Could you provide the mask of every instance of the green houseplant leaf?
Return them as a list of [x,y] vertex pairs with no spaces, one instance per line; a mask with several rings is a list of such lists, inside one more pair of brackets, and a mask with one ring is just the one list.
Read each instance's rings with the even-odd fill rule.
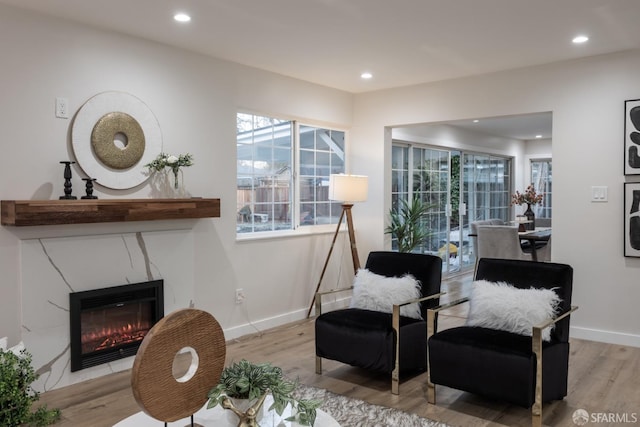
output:
[[389,218],[389,225],[385,228],[385,233],[390,234],[396,239],[399,252],[410,252],[423,243],[430,233],[430,229],[426,226],[424,218],[432,206],[426,204],[416,195],[410,203],[403,199],[399,199],[399,207],[390,209]]
[[290,381],[284,377],[281,368],[275,367],[268,363],[258,364],[253,364],[244,359],[223,369],[219,382],[208,394],[209,401],[206,408],[211,408],[221,404],[225,398],[258,399],[267,392],[271,392],[274,401],[269,410],[274,410],[281,416],[288,404],[298,412],[297,416],[288,418],[294,419],[302,425],[313,425],[316,417],[316,410],[321,403],[313,400],[297,400],[292,395],[297,385],[297,381]]

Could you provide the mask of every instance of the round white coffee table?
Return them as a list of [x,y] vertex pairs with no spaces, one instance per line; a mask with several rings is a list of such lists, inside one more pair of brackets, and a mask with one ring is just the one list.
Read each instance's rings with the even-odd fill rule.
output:
[[[218,406],[207,410],[206,404],[194,414],[194,423],[207,427],[224,427],[222,426],[237,427],[238,421],[233,422],[228,419],[228,411]],[[274,403],[270,395],[265,400],[264,407],[265,412],[259,423],[261,427],[295,427],[301,425],[295,422],[283,421],[292,414],[289,405],[280,417],[275,411],[265,411]],[[163,427],[164,423],[149,416],[143,412],[139,412],[115,424],[114,427]],[[314,427],[340,427],[339,423],[327,413],[321,410],[317,410],[317,415]],[[181,427],[190,426],[190,418],[186,418],[173,422],[167,424],[171,427]]]

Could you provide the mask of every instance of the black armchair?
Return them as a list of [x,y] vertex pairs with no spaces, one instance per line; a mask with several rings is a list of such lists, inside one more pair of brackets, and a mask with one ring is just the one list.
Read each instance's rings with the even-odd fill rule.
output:
[[[506,282],[519,289],[540,288],[552,289],[560,299],[557,314],[554,319],[532,326],[531,337],[501,330],[475,326],[462,326],[436,332],[436,322],[439,311],[470,300],[465,298],[428,311],[429,330],[428,349],[429,358],[428,379],[428,402],[435,404],[435,384],[442,385],[504,401],[532,409],[532,425],[541,426],[542,402],[563,399],[567,392],[569,349],[569,315],[578,308],[571,305],[573,269],[570,265],[527,261],[483,258],[479,261],[475,279],[493,282]],[[543,330],[553,326],[549,341],[542,341]]]
[[398,394],[400,372],[424,371],[426,367],[426,349],[427,329],[426,320],[420,320],[400,315],[400,307],[419,302],[422,319],[426,319],[428,308],[438,306],[441,281],[442,260],[438,257],[420,254],[389,252],[371,252],[368,257],[365,268],[375,274],[388,277],[399,277],[410,274],[421,283],[421,292],[422,297],[394,305],[392,314],[383,312],[356,308],[347,308],[321,313],[322,296],[352,289],[354,287],[316,293],[316,319],[315,323],[316,357],[316,373],[322,374],[322,357],[370,370],[392,374],[392,393]]

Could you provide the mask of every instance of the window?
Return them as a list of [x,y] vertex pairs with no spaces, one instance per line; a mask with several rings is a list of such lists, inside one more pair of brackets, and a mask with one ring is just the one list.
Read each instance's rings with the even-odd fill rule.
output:
[[300,179],[300,226],[336,223],[342,210],[341,203],[331,202],[328,199],[329,174],[344,173],[344,132],[327,129],[323,129],[300,125],[299,129],[300,141],[300,169],[299,173]]
[[242,113],[237,113],[237,233],[240,234],[294,229],[314,225],[336,223],[341,212],[341,202],[329,202],[328,197],[329,174],[345,172],[345,132],[299,124],[293,121]]
[[531,180],[537,193],[542,194],[543,198],[542,203],[533,207],[534,212],[537,218],[552,218],[552,159],[536,159],[531,161]]

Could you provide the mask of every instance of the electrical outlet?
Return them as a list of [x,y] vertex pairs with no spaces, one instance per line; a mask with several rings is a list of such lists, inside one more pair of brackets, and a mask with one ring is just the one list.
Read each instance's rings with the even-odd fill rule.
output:
[[61,97],[56,97],[55,102],[55,114],[57,118],[68,118],[68,99]]
[[236,304],[242,304],[245,298],[245,296],[244,292],[242,288],[238,288],[237,290],[236,288],[235,299]]

